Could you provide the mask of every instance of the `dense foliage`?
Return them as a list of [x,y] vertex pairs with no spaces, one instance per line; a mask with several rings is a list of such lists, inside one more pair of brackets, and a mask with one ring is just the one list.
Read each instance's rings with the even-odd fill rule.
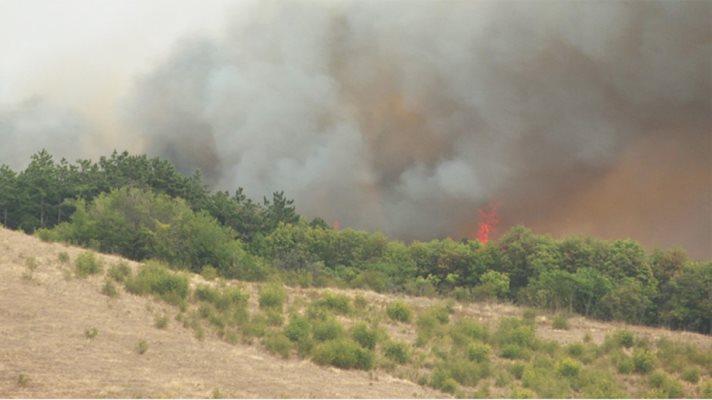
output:
[[259,203],[247,198],[240,187],[232,196],[227,192],[208,192],[198,173],[186,178],[165,160],[116,152],[96,163],[87,160],[55,162],[49,153],[42,151],[34,155],[26,169],[18,173],[5,166],[0,167],[0,223],[10,228],[34,232],[44,239],[65,241],[138,260],[153,258],[196,272],[212,270],[225,277],[259,281],[277,275],[289,284],[308,286],[342,286],[366,288],[381,292],[405,292],[416,295],[450,295],[462,300],[501,299],[599,318],[665,326],[712,333],[712,262],[692,262],[679,250],[656,250],[650,254],[632,240],[602,241],[580,236],[557,241],[520,226],[510,229],[500,239],[484,245],[476,241],[444,239],[405,244],[378,233],[332,229],[319,218],[309,222],[297,214],[292,201],[279,192]]

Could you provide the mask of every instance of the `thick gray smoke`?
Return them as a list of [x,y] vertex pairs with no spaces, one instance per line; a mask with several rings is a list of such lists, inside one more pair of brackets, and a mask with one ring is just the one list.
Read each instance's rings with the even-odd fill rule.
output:
[[712,23],[712,1],[401,1],[261,1],[231,16],[221,39],[188,38],[177,44],[172,54],[150,73],[139,78],[123,110],[128,128],[123,144],[93,132],[80,116],[34,101],[0,113],[0,161],[26,160],[39,144],[68,159],[106,153],[107,143],[169,157],[186,173],[199,167],[217,190],[242,187],[257,199],[279,189],[295,199],[299,212],[354,227],[382,231],[403,239],[472,235],[477,225],[477,211],[491,202],[498,205],[501,232],[515,223],[557,235],[582,233],[607,238],[630,237],[651,246],[681,245],[696,257],[712,257]]
[[712,241],[711,86],[712,3],[688,1],[603,2],[362,1],[356,2],[261,2],[248,11],[233,17],[222,40],[186,40],[167,61],[138,83],[129,114],[134,126],[148,137],[148,150],[168,157],[185,169],[199,168],[219,188],[243,187],[257,197],[274,190],[286,190],[303,214],[341,221],[342,225],[381,230],[405,239],[464,235],[476,228],[477,209],[492,201],[499,205],[502,227],[521,222],[555,234],[592,233],[607,237],[631,237],[653,245],[682,244],[695,254],[708,256]]

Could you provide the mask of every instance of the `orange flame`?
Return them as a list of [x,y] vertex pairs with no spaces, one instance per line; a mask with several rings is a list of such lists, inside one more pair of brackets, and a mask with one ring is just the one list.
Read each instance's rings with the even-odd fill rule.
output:
[[332,222],[332,227],[335,231],[339,231],[340,229],[340,221],[337,219]]
[[491,203],[488,207],[479,211],[479,227],[477,232],[476,237],[479,242],[486,245],[489,241],[491,235],[494,235],[497,225],[499,221],[496,210],[496,206]]

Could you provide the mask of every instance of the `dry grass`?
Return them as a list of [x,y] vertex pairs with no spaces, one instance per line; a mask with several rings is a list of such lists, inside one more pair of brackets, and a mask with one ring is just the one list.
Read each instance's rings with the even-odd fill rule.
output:
[[[120,295],[112,299],[100,293],[108,271],[82,279],[68,278],[72,264],[58,260],[61,253],[73,260],[84,250],[58,244],[44,243],[30,236],[0,229],[0,266],[0,334],[4,342],[0,352],[0,394],[4,397],[399,397],[444,397],[448,395],[408,382],[422,380],[422,371],[395,364],[367,372],[321,367],[293,355],[285,360],[282,355],[273,355],[255,339],[252,346],[246,345],[231,331],[224,332],[221,339],[205,320],[164,303],[126,293],[120,283],[116,285]],[[285,325],[292,311],[304,312],[308,305],[328,292],[348,296],[354,306],[350,315],[336,317],[347,331],[357,318],[376,323],[393,342],[413,342],[416,338],[414,325],[390,320],[385,309],[396,300],[402,301],[417,315],[443,300],[387,295],[361,290],[312,289],[286,288]],[[600,344],[611,330],[624,327],[636,335],[653,340],[664,338],[697,345],[708,351],[712,349],[712,338],[698,334],[592,321],[576,316],[569,316],[567,330],[554,329],[552,314],[536,315],[537,336],[564,344],[589,340]],[[512,305],[483,303],[465,304],[453,303],[451,319],[468,318],[494,328],[501,318],[522,316],[523,309]],[[249,296],[248,307],[252,314],[259,313],[260,284],[236,283]],[[496,372],[491,378],[487,397],[510,396],[505,375],[501,387],[495,384]],[[199,285],[218,287],[225,285],[224,281],[192,275],[190,284],[193,289]],[[107,267],[122,262],[136,272],[137,264],[115,256],[97,255]],[[31,256],[37,265],[32,271],[32,285],[24,284],[22,276],[28,272],[27,261]],[[86,327],[97,327],[99,335],[88,341],[83,332]],[[136,344],[143,340],[149,345],[140,357]],[[26,385],[17,385],[20,374],[29,378]],[[638,385],[635,375],[630,377],[632,384]],[[171,316],[169,323],[157,322]]]

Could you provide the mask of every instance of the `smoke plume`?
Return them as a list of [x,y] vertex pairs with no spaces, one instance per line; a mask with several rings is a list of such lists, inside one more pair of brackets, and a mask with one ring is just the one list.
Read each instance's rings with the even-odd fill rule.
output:
[[712,2],[557,2],[406,1],[400,2],[261,2],[232,20],[222,40],[191,39],[177,46],[171,57],[138,83],[130,110],[133,125],[146,135],[148,150],[171,158],[187,170],[198,167],[218,187],[244,186],[254,196],[282,189],[295,198],[301,213],[340,220],[344,225],[379,230],[405,239],[463,235],[476,224],[477,210],[496,198],[503,225],[522,223],[553,234],[591,233],[610,238],[631,237],[653,245],[683,244],[695,255],[708,255],[712,241],[711,84]]
[[240,186],[257,199],[278,189],[295,199],[300,214],[339,221],[344,226],[383,231],[400,239],[459,238],[476,229],[479,210],[496,201],[500,220],[499,232],[517,223],[554,235],[590,234],[609,239],[630,237],[650,246],[682,246],[695,257],[712,257],[712,118],[712,1],[402,1],[259,1],[230,15],[223,35],[217,38],[191,36],[176,44],[171,54],[150,72],[138,78],[122,111],[132,138],[140,137],[145,151],[171,159],[186,173],[198,167],[216,189],[234,189]]

